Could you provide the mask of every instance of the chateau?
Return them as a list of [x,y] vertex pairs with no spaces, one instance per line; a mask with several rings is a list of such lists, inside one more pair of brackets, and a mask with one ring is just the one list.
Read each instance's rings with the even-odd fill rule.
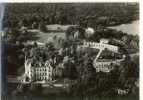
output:
[[39,66],[32,66],[30,59],[27,59],[25,62],[25,80],[29,82],[35,82],[33,81],[40,82],[52,81],[53,69],[53,68],[50,63],[51,62],[47,60],[44,64],[43,66],[41,63],[42,62],[39,62]]

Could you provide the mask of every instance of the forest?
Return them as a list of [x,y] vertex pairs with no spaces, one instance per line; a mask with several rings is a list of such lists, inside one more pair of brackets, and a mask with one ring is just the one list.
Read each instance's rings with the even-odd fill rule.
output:
[[139,19],[139,4],[137,3],[106,3],[108,4],[102,3],[68,3],[62,4],[58,3],[48,4],[29,4],[23,3],[21,4],[6,4],[5,8],[4,26],[12,26],[14,27],[20,24],[22,24],[30,27],[31,23],[35,22],[37,24],[41,23],[44,24],[83,24],[80,22],[87,21],[90,26],[100,25],[105,26],[119,25],[118,24],[128,23],[134,20]]

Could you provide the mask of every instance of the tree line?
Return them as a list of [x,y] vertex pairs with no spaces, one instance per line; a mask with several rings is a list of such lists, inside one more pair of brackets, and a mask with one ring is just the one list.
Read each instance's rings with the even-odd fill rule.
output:
[[139,18],[139,4],[137,3],[111,3],[107,4],[103,3],[80,3],[76,4],[76,3],[59,4],[53,3],[55,4],[27,4],[21,3],[23,4],[6,4],[5,8],[4,26],[8,26],[17,27],[17,26],[22,24],[22,25],[30,27],[33,23],[38,24],[40,23],[45,24],[80,24],[81,21],[87,21],[89,25],[94,26],[95,24],[105,26],[115,25],[119,24],[126,23],[130,22]]

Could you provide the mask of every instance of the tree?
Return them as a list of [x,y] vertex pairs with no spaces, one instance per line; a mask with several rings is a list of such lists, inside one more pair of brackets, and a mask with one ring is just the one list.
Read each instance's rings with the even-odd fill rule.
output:
[[69,39],[71,37],[73,37],[76,29],[74,26],[70,26],[70,28],[69,26],[65,33],[66,34],[66,38]]
[[39,26],[39,30],[43,32],[46,32],[47,30],[46,26],[44,21],[40,21]]
[[77,72],[76,67],[75,69],[75,64],[73,62],[69,61],[64,64],[65,67],[63,73],[64,71],[64,76],[72,80],[77,78],[78,73]]

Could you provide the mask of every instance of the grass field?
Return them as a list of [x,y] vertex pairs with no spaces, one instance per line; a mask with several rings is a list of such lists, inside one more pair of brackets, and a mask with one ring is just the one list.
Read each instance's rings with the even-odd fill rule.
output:
[[[47,25],[48,30],[49,29],[51,29],[46,32],[41,32],[40,30],[36,29],[31,29],[27,30],[32,34],[35,34],[37,38],[37,41],[42,43],[46,43],[53,40],[53,37],[56,37],[54,36],[58,37],[65,38],[65,31],[69,28],[67,27],[74,26],[76,25],[62,25],[54,24],[56,25],[52,24],[54,25]],[[59,26],[61,30],[59,32],[58,30]]]
[[39,39],[37,41],[44,43],[46,43],[50,41],[52,41],[54,36],[58,37],[65,38],[65,33],[63,32],[49,32],[45,33],[43,32],[39,32],[38,34],[37,32],[37,37],[39,37]]

